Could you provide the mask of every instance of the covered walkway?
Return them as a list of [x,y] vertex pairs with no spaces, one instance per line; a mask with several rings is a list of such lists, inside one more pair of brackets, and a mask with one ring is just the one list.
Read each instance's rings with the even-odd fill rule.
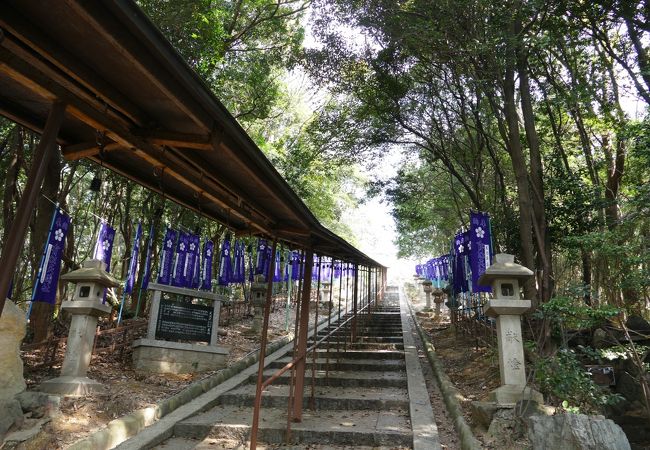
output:
[[[297,333],[296,386],[302,386],[304,376],[313,253],[354,266],[354,299],[351,315],[357,316],[357,295],[373,290],[374,301],[382,296],[386,274],[385,268],[321,225],[232,116],[132,0],[81,1],[67,0],[48,3],[47,7],[37,0],[8,0],[0,3],[0,114],[42,135],[16,215],[6,236],[0,259],[0,292],[7,292],[49,161],[58,155],[59,147],[65,159],[88,158],[208,218],[220,222],[240,236],[261,236],[305,251],[305,261]],[[265,316],[267,321],[272,289],[267,289]],[[295,416],[300,417],[302,401],[296,398]],[[261,350],[264,355],[267,335],[263,333]],[[261,381],[259,377],[257,384],[257,402],[260,397]],[[0,299],[0,313],[5,303],[4,294]],[[265,358],[260,358],[260,377]]]

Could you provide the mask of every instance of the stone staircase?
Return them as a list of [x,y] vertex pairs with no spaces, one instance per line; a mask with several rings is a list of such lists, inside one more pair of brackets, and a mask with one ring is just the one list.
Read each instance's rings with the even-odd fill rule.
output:
[[[258,435],[258,449],[273,448],[299,449],[376,448],[404,449],[409,448],[434,449],[439,447],[436,433],[424,433],[424,438],[416,436],[410,420],[415,405],[409,399],[409,377],[403,337],[403,315],[400,310],[399,298],[396,293],[376,309],[365,324],[359,323],[356,342],[351,344],[344,341],[344,332],[337,332],[319,347],[314,358],[311,353],[307,356],[302,422],[291,424],[291,436],[287,436],[287,412],[290,372],[285,373],[266,389],[263,396]],[[254,404],[256,375],[251,375],[247,381],[220,396],[216,406],[177,423],[174,428],[174,436],[156,447],[160,449],[247,449]],[[265,380],[293,359],[290,351],[282,357],[271,362],[264,371]],[[314,396],[312,400],[312,368],[316,368],[313,380]],[[319,339],[327,334],[327,329],[318,333]],[[416,378],[416,382],[423,385],[423,379]],[[333,323],[329,329],[335,329],[337,325]]]

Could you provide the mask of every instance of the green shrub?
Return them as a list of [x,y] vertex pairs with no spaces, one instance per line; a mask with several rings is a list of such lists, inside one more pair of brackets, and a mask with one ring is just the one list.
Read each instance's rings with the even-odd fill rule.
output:
[[561,349],[554,356],[538,359],[535,364],[536,381],[544,394],[554,397],[564,408],[567,412],[578,413],[576,412],[590,413],[601,412],[603,407],[618,402],[622,397],[618,394],[612,394],[607,390],[595,384],[573,350]]

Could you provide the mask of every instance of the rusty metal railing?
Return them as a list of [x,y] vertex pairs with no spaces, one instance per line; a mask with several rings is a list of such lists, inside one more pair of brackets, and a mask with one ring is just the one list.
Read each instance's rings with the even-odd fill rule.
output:
[[[352,292],[350,292],[350,276],[346,277],[345,297],[342,295],[343,276],[339,280],[338,311],[332,315],[334,283],[333,270],[330,279],[330,292],[326,334],[319,338],[318,307],[315,314],[313,334],[313,343],[307,348],[306,341],[308,334],[305,329],[310,324],[308,319],[309,301],[311,297],[311,276],[313,260],[311,253],[307,250],[305,260],[304,281],[300,280],[298,292],[303,300],[297,302],[296,309],[295,334],[293,350],[293,359],[264,380],[263,375],[264,362],[261,354],[252,424],[250,450],[256,449],[262,395],[264,390],[289,371],[291,371],[288,388],[287,420],[286,441],[291,441],[291,421],[300,421],[302,416],[302,395],[304,391],[304,379],[307,357],[312,352],[311,377],[311,392],[310,405],[313,410],[315,403],[316,350],[326,341],[325,378],[329,379],[331,338],[336,334],[336,365],[341,355],[340,348],[341,341],[346,352],[348,340],[353,343],[360,323],[365,326],[371,315],[373,306],[382,300],[385,289],[385,270],[381,274],[381,283],[379,269],[375,274],[375,290],[372,289],[372,269],[368,268],[360,274],[359,267],[355,265],[355,275],[353,281]],[[317,305],[320,298],[321,279],[319,270],[316,292]],[[337,326],[331,330],[333,316],[337,316]],[[346,304],[341,309],[343,296]],[[322,268],[320,256],[317,263]],[[351,293],[353,297],[352,302],[348,301]],[[359,274],[363,280],[359,283]],[[266,335],[266,327],[262,332]]]

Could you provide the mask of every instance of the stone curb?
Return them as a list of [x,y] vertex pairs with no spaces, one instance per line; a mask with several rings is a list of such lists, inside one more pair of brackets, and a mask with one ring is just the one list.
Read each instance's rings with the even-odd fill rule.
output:
[[424,332],[420,326],[414,313],[409,299],[406,299],[411,314],[414,320],[417,331],[425,346],[425,352],[429,361],[437,381],[447,409],[453,421],[455,429],[459,435],[462,450],[481,450],[482,446],[473,433],[470,426],[466,422],[458,399],[461,395],[457,388],[453,384],[445,372],[442,364],[435,353],[435,349],[429,338]]
[[[88,450],[109,449],[113,448],[173,411],[241,372],[259,361],[259,347],[256,351],[227,368],[223,369],[211,376],[192,384],[173,396],[168,398],[153,406],[137,410],[129,414],[108,423],[106,427],[72,444],[68,450]],[[269,355],[291,342],[293,338],[292,333],[268,344],[265,355]]]

